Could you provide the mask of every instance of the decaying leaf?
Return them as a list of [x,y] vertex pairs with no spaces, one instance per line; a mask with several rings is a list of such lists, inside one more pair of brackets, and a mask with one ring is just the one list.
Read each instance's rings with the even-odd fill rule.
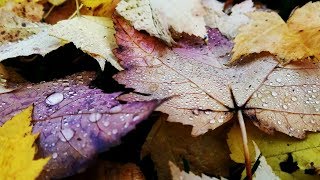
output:
[[170,169],[167,163],[170,161],[182,168],[184,166],[183,162],[187,163],[187,165],[193,173],[198,174],[204,173],[209,174],[213,174],[217,176],[229,176],[229,166],[231,162],[229,158],[229,151],[225,140],[226,138],[226,134],[225,129],[221,128],[198,137],[192,137],[190,134],[191,130],[191,126],[182,126],[177,123],[166,122],[167,116],[162,114],[150,132],[144,144],[141,152],[143,157],[150,154],[155,166],[159,180],[171,179]]
[[135,125],[147,117],[160,102],[156,100],[152,101],[132,102],[124,104],[120,104],[116,99],[121,93],[104,94],[101,89],[90,89],[88,85],[94,76],[94,73],[84,72],[80,74],[76,74],[64,79],[32,85],[13,92],[0,95],[0,122],[3,123],[19,112],[24,108],[34,104],[33,117],[33,133],[40,133],[38,145],[39,149],[39,157],[45,157],[52,154],[52,158],[47,165],[43,174],[44,178],[57,178],[71,175],[86,168],[98,153],[108,150],[112,146],[116,145],[120,142],[120,138],[133,129]]
[[212,176],[212,178],[207,176],[203,174],[202,173],[202,177],[196,175],[192,172],[186,173],[185,171],[181,171],[175,164],[170,161],[169,164],[172,176],[172,180],[220,180]]
[[240,57],[245,56],[249,54],[267,51],[277,56],[279,61],[283,64],[287,64],[291,61],[295,61],[310,58],[319,61],[320,59],[320,46],[318,42],[320,38],[320,22],[319,18],[320,6],[320,2],[311,2],[296,10],[289,19],[286,24],[276,12],[254,12],[249,15],[251,22],[241,28],[239,33],[234,40],[235,45],[232,51],[233,55],[230,63],[232,63],[240,59]]
[[32,105],[30,107],[24,110],[15,116],[0,127],[0,169],[1,167],[0,175],[0,179],[6,180],[13,179],[36,179],[39,175],[46,164],[49,160],[49,158],[33,160],[37,149],[33,145],[38,136],[31,134],[32,126],[30,126],[32,110]]
[[232,14],[228,15],[223,12],[224,4],[216,0],[204,0],[202,1],[204,5],[208,10],[208,14],[205,16],[206,25],[212,28],[218,28],[221,33],[226,36],[230,38],[234,38],[238,34],[238,30],[241,26],[246,24],[249,23],[250,19],[246,16],[247,13],[255,11],[254,5],[252,1],[253,0],[247,0],[233,6],[231,10]]
[[5,8],[0,8],[0,47],[1,49],[1,45],[6,44],[4,43],[12,42],[24,39],[38,32],[45,26],[39,23],[34,23],[26,19],[19,17],[15,14],[14,13],[4,9]]
[[179,33],[183,33],[184,32],[188,34],[198,36],[202,38],[206,38],[206,30],[205,25],[204,16],[206,12],[202,5],[200,0],[160,0],[162,1],[154,0],[130,0],[132,1],[121,0],[118,4],[116,8],[117,12],[126,19],[130,21],[137,30],[143,30],[147,31],[151,35],[157,37],[161,39],[170,45],[176,41],[172,38],[171,29]]
[[102,17],[85,16],[81,17],[77,17],[69,20],[60,21],[58,24],[51,26],[44,24],[45,28],[43,28],[41,32],[25,40],[14,43],[4,45],[0,47],[0,61],[13,57],[26,56],[33,54],[37,54],[44,55],[58,48],[68,42],[72,42],[79,48],[93,57],[99,62],[101,69],[104,69],[105,61],[109,61],[113,66],[120,70],[122,69],[115,58],[113,56],[111,49],[116,47],[114,36],[113,37],[114,31],[112,20],[110,18]]
[[44,13],[43,8],[43,7],[41,4],[37,3],[37,0],[0,0],[0,6],[3,5],[5,6],[1,7],[6,10],[14,13],[20,17],[28,19],[29,21],[36,22],[40,22],[42,19]]
[[273,133],[274,129],[294,137],[303,138],[306,131],[315,131],[320,130],[320,96],[319,65],[307,61],[289,65],[284,67],[278,66],[274,56],[260,54],[231,67],[223,65],[229,60],[225,55],[230,52],[232,44],[215,29],[208,29],[209,40],[207,46],[184,46],[170,49],[156,39],[133,29],[125,20],[115,17],[116,29],[117,29],[116,38],[119,48],[115,49],[114,53],[126,70],[119,73],[114,77],[117,81],[146,95],[132,93],[121,97],[122,99],[133,100],[145,100],[157,98],[172,97],[171,99],[160,106],[158,110],[169,114],[168,121],[177,122],[194,126],[191,134],[199,135],[216,128],[230,120],[236,110],[240,109],[253,120],[254,124],[267,133]]
[[[283,179],[319,179],[318,175],[311,176],[304,173],[306,169],[311,169],[311,161],[314,167],[320,167],[320,159],[318,155],[320,148],[320,142],[319,133],[314,133],[308,134],[308,137],[303,141],[278,133],[274,136],[262,133],[254,127],[251,123],[247,123],[246,126],[249,141],[253,140],[259,147],[268,164],[271,166],[276,175]],[[241,134],[239,126],[233,126],[228,135],[228,143],[231,153],[230,158],[238,163],[244,163],[243,151],[241,146],[239,146],[239,142],[241,142]],[[290,174],[281,170],[280,163],[285,162],[288,158],[288,154],[291,154],[293,158],[297,163],[299,170]],[[254,152],[254,145],[251,143],[249,143],[250,152]],[[255,159],[253,153],[251,153],[251,159]]]
[[126,164],[108,161],[103,161],[101,160],[85,172],[80,174],[78,174],[72,177],[68,178],[68,180],[85,180],[89,179],[102,180],[145,180],[145,178],[141,170],[136,164],[130,163],[126,163]]

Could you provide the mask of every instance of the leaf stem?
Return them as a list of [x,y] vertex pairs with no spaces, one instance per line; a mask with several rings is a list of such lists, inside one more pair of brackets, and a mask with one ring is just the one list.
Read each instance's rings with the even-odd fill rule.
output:
[[[67,19],[72,19],[77,13],[77,9],[76,11]],[[83,4],[81,4],[79,8],[79,11],[83,6]]]
[[49,10],[44,16],[43,19],[45,19],[49,16],[52,11],[56,6],[54,5],[52,5]]
[[241,131],[243,144],[244,153],[245,159],[246,171],[248,179],[248,180],[252,180],[251,165],[250,155],[248,145],[248,141],[247,136],[246,129],[243,117],[242,112],[241,110],[238,110],[238,119]]
[[74,0],[76,1],[76,8],[77,16],[80,17],[80,9],[79,11],[80,7],[79,9],[79,4],[78,0]]

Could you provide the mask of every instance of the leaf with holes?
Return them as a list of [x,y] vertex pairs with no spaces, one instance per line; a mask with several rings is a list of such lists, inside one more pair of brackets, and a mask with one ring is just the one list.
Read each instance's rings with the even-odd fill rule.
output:
[[306,131],[320,131],[320,68],[318,64],[307,62],[291,64],[284,67],[279,65],[273,56],[261,54],[245,59],[240,63],[231,67],[223,65],[229,60],[227,55],[231,50],[233,44],[214,29],[208,29],[209,39],[207,46],[189,46],[187,40],[181,42],[179,47],[169,48],[156,39],[134,29],[122,18],[114,17],[117,31],[116,37],[119,48],[114,50],[114,54],[120,59],[121,64],[127,69],[114,76],[117,81],[139,92],[123,95],[120,99],[131,100],[148,100],[169,97],[173,97],[157,109],[170,115],[167,120],[193,126],[192,135],[199,135],[216,128],[229,121],[236,111],[241,111],[254,122],[257,127],[268,133],[272,133],[276,130],[298,138],[303,138]]
[[135,102],[130,102],[122,105],[116,98],[121,92],[109,94],[104,93],[99,89],[91,89],[88,85],[94,76],[94,73],[84,72],[80,74],[76,74],[64,79],[32,85],[13,92],[0,95],[0,122],[3,123],[28,106],[34,104],[33,117],[33,133],[40,133],[38,145],[40,157],[46,157],[52,155],[51,159],[48,163],[43,174],[47,178],[59,178],[73,174],[87,167],[97,154],[107,150],[111,147],[120,143],[120,138],[134,128],[136,124],[147,118],[154,109],[159,104],[158,100]]

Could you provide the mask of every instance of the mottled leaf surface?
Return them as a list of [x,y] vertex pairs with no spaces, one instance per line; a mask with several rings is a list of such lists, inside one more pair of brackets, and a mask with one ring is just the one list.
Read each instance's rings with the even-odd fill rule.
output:
[[320,95],[319,66],[308,62],[294,64],[283,67],[279,67],[274,57],[267,54],[259,54],[246,59],[234,66],[225,66],[228,60],[227,56],[233,45],[215,29],[208,29],[209,40],[207,46],[191,46],[184,44],[187,40],[182,41],[179,47],[170,49],[154,38],[135,30],[122,19],[115,16],[116,30],[116,37],[119,48],[114,50],[115,55],[120,59],[121,63],[126,69],[113,77],[121,83],[141,93],[122,96],[122,99],[133,100],[145,100],[157,98],[172,97],[169,101],[161,105],[158,109],[169,114],[168,120],[194,126],[192,135],[200,135],[223,124],[231,119],[235,110],[241,109],[254,120],[255,125],[264,131],[270,133],[275,130],[300,138],[304,137],[305,131],[315,131],[320,129],[319,120],[320,116],[319,107]]
[[88,85],[91,80],[95,77],[93,73],[84,72],[84,73],[73,75],[67,78],[28,86],[25,88],[9,93],[0,95],[0,120],[2,124],[16,114],[22,109],[34,104],[33,119],[33,133],[40,133],[38,145],[40,157],[46,157],[51,155],[51,159],[45,169],[43,176],[46,178],[58,178],[73,174],[86,168],[87,166],[99,152],[105,151],[110,147],[119,143],[121,137],[134,128],[136,124],[147,117],[153,110],[158,105],[158,101],[132,102],[125,104],[121,104],[115,99],[120,93],[105,94],[99,89],[91,89]]

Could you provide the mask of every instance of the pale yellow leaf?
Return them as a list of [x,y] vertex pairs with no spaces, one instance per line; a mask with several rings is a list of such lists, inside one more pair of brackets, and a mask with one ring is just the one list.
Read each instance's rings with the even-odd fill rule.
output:
[[133,0],[129,1],[123,0],[119,2],[119,3],[116,9],[118,13],[126,19],[130,21],[137,30],[144,30],[153,36],[157,37],[169,44],[174,43],[170,30],[170,28],[179,33],[183,33],[184,32],[188,34],[198,36],[204,38],[206,35],[206,30],[205,25],[204,16],[206,12],[202,5],[200,0]]
[[[310,163],[313,162],[315,167],[320,167],[320,156],[318,155],[320,150],[320,133],[312,133],[308,135],[307,139],[301,140],[282,134],[278,133],[274,136],[263,133],[255,127],[250,123],[246,123],[247,132],[249,141],[254,140],[252,141],[256,142],[267,162],[271,167],[277,176],[278,176],[282,179],[291,179],[295,178],[297,179],[302,178],[307,179],[317,179],[317,175],[313,176],[304,174],[304,170],[311,168]],[[242,145],[241,132],[239,126],[234,126],[228,134],[228,138],[227,140],[231,153],[230,155],[231,159],[238,163],[244,163],[244,158]],[[286,161],[288,157],[288,153],[292,154],[294,161],[298,161],[297,162],[300,169],[292,174],[287,173],[281,170],[279,164],[282,162]],[[254,160],[254,147],[252,143],[249,143],[249,147],[251,154],[251,159]]]
[[120,70],[122,70],[122,68],[118,63],[116,59],[113,55],[112,51],[116,46],[114,35],[115,31],[113,25],[112,19],[105,17],[83,16],[81,17],[76,17],[70,20],[61,21],[55,25],[50,29],[50,35],[54,36],[67,41],[72,42],[79,48],[93,57],[98,59],[100,61],[99,64],[103,70],[105,64],[101,63],[101,58],[111,63],[115,67]]
[[110,4],[115,0],[81,0],[81,1],[86,7],[95,8],[99,6],[99,5],[106,4]]
[[30,107],[25,110],[8,121],[0,128],[0,179],[6,180],[15,179],[35,179],[39,175],[43,168],[46,163],[48,162],[49,158],[44,159],[40,159],[34,160],[34,156],[36,152],[36,149],[33,145],[37,135],[33,135],[31,132],[32,130],[32,126],[30,126],[32,112],[33,108]]
[[186,173],[188,172],[182,171],[181,171],[175,164],[170,161],[169,160],[170,171],[171,169],[172,180],[220,180],[214,177],[210,177],[203,174],[201,175],[203,176],[198,176],[196,175],[192,172]]
[[49,2],[55,6],[58,6],[64,3],[66,0],[48,0]]
[[232,14],[228,15],[223,12],[224,4],[216,0],[201,0],[208,11],[207,15],[205,17],[206,25],[212,28],[218,28],[221,33],[230,38],[234,38],[238,33],[238,29],[243,25],[247,24],[250,20],[249,19],[246,15],[247,13],[255,11],[254,5],[252,1],[253,0],[247,0],[233,6],[231,10]]
[[300,8],[295,11],[286,24],[276,12],[254,12],[249,15],[251,22],[241,28],[239,33],[234,40],[235,44],[232,51],[233,53],[231,60],[231,64],[238,60],[242,57],[254,53],[259,53],[265,51],[269,52],[277,56],[279,61],[283,64],[286,64],[292,61],[302,60],[307,58],[311,58],[315,60],[320,60],[320,52],[318,40],[320,39],[320,22],[319,18],[320,2],[311,3],[311,2]]

